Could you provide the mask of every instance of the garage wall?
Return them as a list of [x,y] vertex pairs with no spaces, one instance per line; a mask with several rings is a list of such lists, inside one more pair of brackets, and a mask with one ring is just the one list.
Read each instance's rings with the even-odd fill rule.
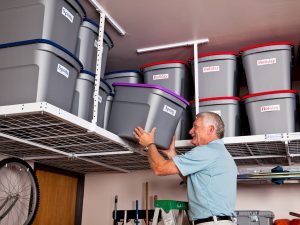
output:
[[[127,174],[103,174],[95,173],[87,174],[85,180],[85,190],[83,208],[83,221],[82,225],[103,225],[112,224],[112,213],[114,206],[114,196],[118,194],[119,200],[118,209],[135,209],[135,200],[140,200],[141,208],[145,208],[145,181],[149,183],[150,209],[153,205],[153,196],[157,194],[159,199],[167,199],[186,200],[186,187],[179,184],[181,180],[176,176],[157,177],[153,175],[151,171],[140,171]],[[300,184],[288,184],[284,185],[238,185],[237,210],[248,210],[252,209],[263,210],[272,210],[275,214],[276,218],[293,218],[288,215],[289,211],[300,212],[299,206],[300,198],[299,192],[300,188]]]

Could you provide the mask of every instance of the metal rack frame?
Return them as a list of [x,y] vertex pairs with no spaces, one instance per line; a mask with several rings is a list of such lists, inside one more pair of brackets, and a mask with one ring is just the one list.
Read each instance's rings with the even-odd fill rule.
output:
[[[59,168],[71,170],[84,173],[93,172],[127,172],[138,170],[149,169],[147,154],[141,150],[139,146],[135,143],[127,141],[108,131],[96,126],[92,123],[88,122],[45,102],[6,106],[0,106],[0,154],[22,158],[26,160],[32,160]],[[292,166],[296,164],[300,163],[300,133],[284,133],[280,134],[256,135],[249,136],[229,137],[223,138],[225,145],[239,166],[246,165],[246,166],[255,165],[259,167],[274,165]],[[193,148],[192,147],[190,140],[176,141],[176,148],[179,155]]]

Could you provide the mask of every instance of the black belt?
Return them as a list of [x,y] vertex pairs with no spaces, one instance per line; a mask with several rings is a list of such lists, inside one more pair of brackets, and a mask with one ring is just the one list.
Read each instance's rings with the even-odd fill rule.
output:
[[[206,218],[194,220],[194,224],[196,224],[194,225],[204,223],[206,222],[210,222],[214,221],[214,217],[209,217],[207,218]],[[228,220],[232,221],[232,220],[231,216],[216,216],[217,221],[224,220]]]

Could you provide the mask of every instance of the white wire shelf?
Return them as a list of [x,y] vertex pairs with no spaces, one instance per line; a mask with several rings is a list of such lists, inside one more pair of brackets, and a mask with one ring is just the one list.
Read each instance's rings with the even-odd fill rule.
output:
[[[17,157],[53,166],[60,168],[83,173],[94,172],[128,172],[136,170],[150,169],[147,157],[139,148],[137,144],[126,141],[114,134],[47,103],[46,102],[17,105],[5,106],[0,106],[0,154],[4,155]],[[280,134],[274,134],[232,137],[223,139],[226,146],[238,165],[254,165],[259,166],[276,165],[288,166],[300,163],[300,133],[284,133]],[[186,152],[192,148],[190,140],[176,141],[176,147],[179,154]]]

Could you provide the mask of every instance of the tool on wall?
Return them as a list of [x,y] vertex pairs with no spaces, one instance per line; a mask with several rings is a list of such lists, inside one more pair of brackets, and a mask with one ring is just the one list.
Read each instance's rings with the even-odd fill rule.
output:
[[148,201],[148,197],[149,199],[148,192],[148,182],[146,182],[146,222],[145,220],[146,224],[147,225],[149,225],[149,216]]
[[114,210],[114,225],[117,225],[118,224],[117,217],[117,209],[118,197],[119,196],[115,195]]
[[140,224],[139,223],[139,217],[138,206],[139,208],[138,204],[138,200],[136,200],[136,216],[135,221],[136,225]]

